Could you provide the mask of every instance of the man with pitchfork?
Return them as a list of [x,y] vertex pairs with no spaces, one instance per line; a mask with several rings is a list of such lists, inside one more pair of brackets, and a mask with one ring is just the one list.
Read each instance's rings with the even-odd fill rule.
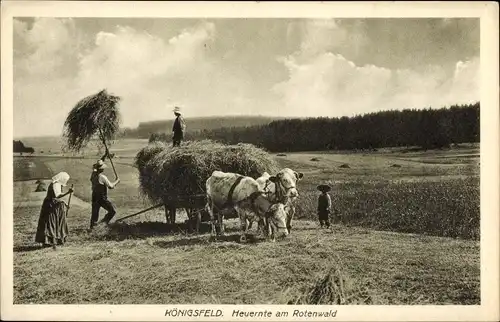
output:
[[103,160],[107,157],[112,158],[107,148],[106,149],[105,155],[93,165],[93,171],[90,180],[92,184],[92,212],[90,226],[91,231],[97,223],[99,218],[99,212],[101,207],[105,209],[107,213],[101,221],[109,225],[110,220],[116,215],[116,209],[115,207],[108,198],[108,189],[114,189],[121,180],[117,177],[115,182],[111,182],[103,172],[107,167]]

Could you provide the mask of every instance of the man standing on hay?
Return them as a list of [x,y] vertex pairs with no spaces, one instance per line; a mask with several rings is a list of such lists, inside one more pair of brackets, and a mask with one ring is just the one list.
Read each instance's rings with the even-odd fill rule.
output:
[[186,129],[186,125],[181,113],[180,107],[176,106],[173,111],[176,118],[174,122],[172,132],[173,130],[173,147],[180,146],[181,141],[184,139],[184,134]]
[[108,189],[114,189],[121,180],[117,177],[115,182],[111,183],[107,177],[103,172],[107,165],[103,161],[103,159],[99,159],[96,164],[93,165],[93,172],[91,176],[90,180],[92,184],[92,214],[91,218],[90,229],[93,229],[97,224],[99,217],[99,212],[101,207],[105,209],[107,213],[101,222],[109,224],[110,220],[115,216],[116,210],[113,204],[108,199],[107,195]]

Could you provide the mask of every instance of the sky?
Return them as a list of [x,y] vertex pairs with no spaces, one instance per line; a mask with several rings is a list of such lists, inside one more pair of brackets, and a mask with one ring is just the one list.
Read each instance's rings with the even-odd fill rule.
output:
[[253,19],[107,18],[15,18],[14,26],[14,137],[60,135],[67,114],[79,100],[104,88],[122,98],[120,109],[123,127],[136,127],[139,122],[173,118],[172,109],[176,105],[181,107],[186,118],[219,115],[255,115],[295,117],[329,117],[350,116],[390,109],[437,108],[454,104],[467,104],[479,101],[479,19],[432,18],[298,19],[257,18]]

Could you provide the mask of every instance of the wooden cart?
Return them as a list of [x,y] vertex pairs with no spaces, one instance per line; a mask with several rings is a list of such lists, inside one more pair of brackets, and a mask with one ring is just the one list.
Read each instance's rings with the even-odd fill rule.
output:
[[157,208],[164,207],[165,213],[166,223],[173,224],[176,222],[176,215],[177,209],[182,208],[186,211],[188,218],[190,228],[199,232],[199,226],[201,222],[210,222],[210,217],[208,212],[206,209],[206,194],[198,194],[196,195],[187,195],[183,196],[175,195],[166,195],[162,203],[157,204],[153,206],[130,215],[118,219],[114,222],[119,222],[131,217],[133,217]]
[[[197,194],[193,195],[165,195],[163,202],[133,214],[118,219],[114,222],[119,222],[123,220],[146,212],[157,208],[164,207],[165,213],[166,223],[171,224],[176,223],[176,215],[177,209],[181,208],[185,210],[188,217],[189,225],[190,230],[199,233],[200,224],[203,222],[210,222],[210,216],[206,208],[206,194]],[[227,219],[237,217],[237,213],[232,209],[226,209],[223,216]]]
[[210,217],[208,212],[206,209],[206,194],[198,194],[194,195],[186,195],[182,196],[176,195],[167,195],[164,200],[163,205],[165,209],[166,223],[176,223],[176,212],[178,208],[182,208],[186,211],[190,225],[190,229],[195,229],[198,234],[199,230],[199,226],[201,222],[210,222]]

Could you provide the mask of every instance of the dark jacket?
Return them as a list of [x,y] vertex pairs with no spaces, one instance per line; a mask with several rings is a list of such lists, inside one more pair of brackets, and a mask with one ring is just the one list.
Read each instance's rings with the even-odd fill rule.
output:
[[185,122],[182,116],[180,115],[178,116],[177,116],[174,122],[172,130],[174,133],[174,137],[178,137],[182,138],[186,127]]
[[331,207],[331,198],[329,194],[328,193],[326,194],[321,194],[318,198],[318,209],[317,207],[318,212],[329,212],[329,211]]
[[114,187],[113,185],[105,175],[96,171],[92,171],[94,172],[91,175],[90,179],[92,186],[92,197],[93,201],[98,200],[106,200],[108,196],[108,189],[113,189]]

